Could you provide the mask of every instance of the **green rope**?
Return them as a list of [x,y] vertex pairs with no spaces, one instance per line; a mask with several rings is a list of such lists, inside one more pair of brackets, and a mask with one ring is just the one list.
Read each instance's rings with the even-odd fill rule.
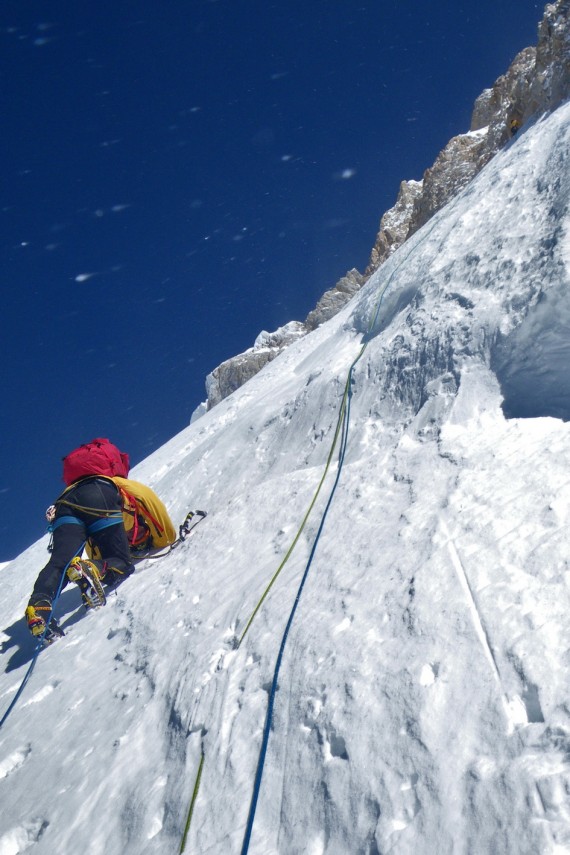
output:
[[[239,648],[252,623],[275,582],[291,556],[299,540],[318,498],[330,468],[340,433],[348,398],[352,373],[355,367],[362,357],[368,345],[368,340],[362,345],[358,354],[350,366],[345,384],[335,431],[330,449],[322,476],[298,530],[284,557],[275,572],[250,616],[238,641],[236,649]],[[380,296],[379,303],[367,334],[369,335],[375,323],[383,296],[391,280],[389,279]]]
[[[320,493],[331,465],[335,448],[338,440],[349,391],[349,380],[346,381],[338,419],[332,443],[322,476],[298,530],[282,561],[275,572],[250,616],[241,635],[237,644],[237,649],[240,646],[253,621],[274,584],[293,552],[300,538]],[[352,366],[354,366],[364,351],[364,346]]]
[[[297,532],[285,555],[264,591],[249,618],[235,648],[239,648],[252,623],[278,577],[287,563],[299,540],[317,500],[331,465],[334,453],[341,431],[348,403],[353,372],[355,367],[365,353],[372,333],[376,325],[384,297],[395,275],[404,263],[427,238],[435,228],[435,222],[422,238],[411,249],[406,256],[394,269],[388,278],[380,294],[364,340],[356,357],[351,363],[345,384],[335,431],[323,474]],[[180,852],[183,853],[199,788],[205,758],[202,752],[196,780],[185,827]]]
[[183,835],[179,852],[180,855],[184,852],[190,827],[195,804],[198,794],[202,773],[204,762],[204,753],[202,752],[196,778],[188,813]]
[[[242,633],[239,638],[236,648],[239,648],[252,623],[275,582],[291,556],[299,540],[317,500],[331,465],[342,424],[346,407],[353,370],[364,354],[370,341],[367,337],[349,368],[343,394],[333,441],[326,462],[324,471],[312,499],[295,536],[285,555],[264,591],[249,618]],[[366,337],[370,336],[376,324],[384,296],[395,274],[403,262],[394,269],[381,292],[367,331]]]

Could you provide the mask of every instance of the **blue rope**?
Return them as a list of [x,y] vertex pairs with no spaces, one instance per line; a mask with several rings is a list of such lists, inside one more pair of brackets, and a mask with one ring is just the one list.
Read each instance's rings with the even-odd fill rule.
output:
[[340,477],[344,461],[347,446],[350,415],[350,405],[352,394],[352,374],[359,357],[351,365],[348,378],[348,389],[347,402],[342,416],[343,421],[337,473],[310,553],[308,561],[299,586],[295,600],[288,619],[282,639],[276,663],[269,698],[260,752],[250,807],[241,854],[245,855],[248,851],[253,827],[272,723],[274,705],[278,682],[279,673],[287,640],[295,615],[324,526]]
[[309,571],[340,477],[344,461],[348,439],[353,376],[354,370],[364,353],[376,327],[385,296],[396,274],[405,262],[430,235],[436,226],[437,220],[431,226],[394,268],[382,289],[360,351],[349,368],[345,391],[346,397],[346,405],[339,415],[342,420],[342,431],[337,473],[313,545],[282,639],[272,681],[259,759],[241,855],[246,855],[250,842],[270,733],[279,672],[287,639]]
[[[323,514],[303,576],[282,638],[269,697],[262,741],[241,855],[248,852],[271,728],[278,677],[285,647],[295,614],[324,525],[325,520],[332,502],[339,480],[344,461],[348,438],[353,377],[354,369],[364,354],[376,327],[385,296],[396,274],[404,263],[429,236],[436,226],[435,222],[415,244],[399,264],[394,267],[379,295],[373,316],[364,337],[361,349],[349,368],[343,399],[335,431],[335,438],[330,452],[331,460],[337,440],[339,423],[342,428],[337,474]],[[328,470],[328,460],[325,473],[297,535],[283,561],[280,565],[247,623],[238,643],[238,648],[266,596],[292,551],[302,531],[318,495]],[[190,814],[185,830],[184,842],[188,833],[193,804],[191,804]],[[202,753],[200,765],[200,775],[204,758]],[[193,801],[198,793],[194,792]]]
[[268,745],[279,673],[285,647],[298,605],[332,501],[338,485],[344,461],[348,441],[353,375],[355,367],[363,356],[376,325],[385,296],[396,273],[404,262],[427,237],[435,226],[433,226],[400,263],[394,268],[381,292],[362,347],[348,370],[346,393],[346,406],[339,416],[342,420],[342,430],[337,473],[309,557],[282,639],[276,663],[269,699],[253,791],[241,855],[245,855],[248,852]]
[[[69,566],[75,555],[74,555],[66,565],[62,573],[59,584],[46,624],[44,631],[38,641],[29,667],[11,703],[0,721],[0,728],[1,728],[16,705],[23,692],[24,689],[31,676],[40,653],[43,648],[43,642],[48,631],[50,622],[63,587],[63,583]],[[80,549],[76,554],[81,554],[85,546],[85,541]]]

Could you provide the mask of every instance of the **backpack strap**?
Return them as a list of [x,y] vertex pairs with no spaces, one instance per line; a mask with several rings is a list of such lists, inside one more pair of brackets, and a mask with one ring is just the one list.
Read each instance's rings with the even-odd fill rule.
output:
[[119,486],[118,488],[123,498],[123,508],[126,513],[133,517],[132,544],[137,545],[139,538],[139,530],[140,526],[138,510],[140,509],[144,521],[147,517],[160,535],[164,532],[164,528],[152,515],[142,500],[138,500],[135,496],[130,493],[123,487]]

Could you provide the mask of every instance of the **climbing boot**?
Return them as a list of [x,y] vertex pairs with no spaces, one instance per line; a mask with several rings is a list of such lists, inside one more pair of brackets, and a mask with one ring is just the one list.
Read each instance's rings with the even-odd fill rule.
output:
[[67,572],[68,579],[77,584],[80,589],[84,604],[87,609],[100,607],[106,604],[106,598],[102,583],[105,577],[106,566],[104,562],[84,559],[77,557],[72,560],[69,566]]
[[113,564],[105,564],[105,571],[104,582],[109,587],[116,587],[136,570],[134,564],[129,564],[119,559],[115,559]]
[[52,604],[49,598],[45,597],[36,600],[33,604],[29,604],[25,612],[25,616],[28,627],[33,637],[46,643],[50,643],[56,638],[64,635],[63,631],[59,626],[55,618],[51,618],[48,626],[46,627],[47,621],[52,611]]

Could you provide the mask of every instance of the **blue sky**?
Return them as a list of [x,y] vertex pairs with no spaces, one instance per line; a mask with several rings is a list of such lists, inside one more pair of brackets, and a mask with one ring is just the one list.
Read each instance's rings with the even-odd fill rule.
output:
[[[61,457],[73,447],[96,436],[109,436],[137,462],[187,425],[193,410],[204,398],[204,376],[222,361],[252,345],[257,333],[306,316],[320,295],[351,267],[365,268],[382,213],[394,203],[401,179],[419,178],[451,136],[468,129],[473,100],[504,71],[520,49],[534,43],[544,5],[526,0],[448,4],[428,0],[368,2],[216,0],[41,2],[5,0],[0,11],[2,137],[0,143],[3,178],[0,193],[0,253],[2,272],[3,409],[0,480],[0,560],[10,559],[44,532],[43,510],[61,490]],[[188,506],[200,505],[200,496],[188,496]]]

